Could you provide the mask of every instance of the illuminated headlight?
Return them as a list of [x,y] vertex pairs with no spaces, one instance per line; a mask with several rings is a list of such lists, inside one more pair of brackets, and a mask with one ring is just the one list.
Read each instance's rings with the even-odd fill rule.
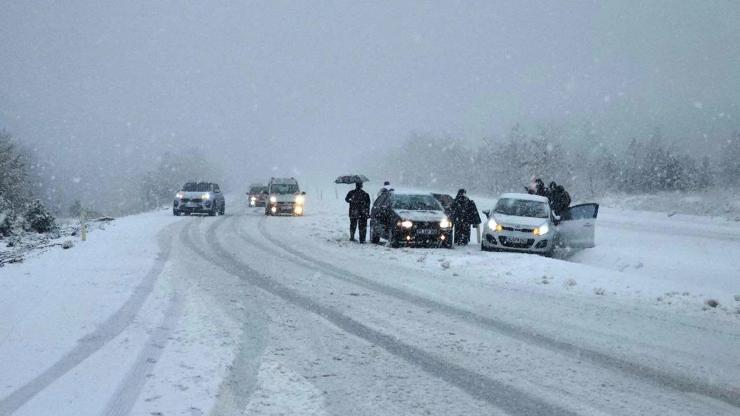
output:
[[206,193],[202,194],[201,198],[205,200],[209,200],[210,199],[210,195],[209,193]]
[[413,224],[413,222],[409,220],[405,220],[400,222],[400,226],[404,228],[412,228]]
[[302,215],[303,213],[303,207],[299,205],[296,205],[294,209],[295,214]]
[[450,220],[446,218],[440,221],[440,227],[444,229],[449,228],[450,228],[452,224],[451,224]]
[[270,202],[273,203],[277,203],[277,197],[275,196],[270,196]]
[[256,197],[252,196],[251,198],[250,196],[250,201],[252,202],[256,202]]
[[488,225],[489,229],[499,232],[503,231],[503,229],[502,225],[498,224],[495,220],[494,218],[490,218],[488,222]]
[[179,192],[176,194],[176,198],[178,199],[182,199],[184,198],[184,194],[183,192]]
[[300,205],[304,204],[305,199],[303,195],[297,195],[295,199],[295,203]]
[[271,211],[272,213],[276,213],[277,212],[277,208],[273,206],[272,208],[271,206]]
[[534,227],[533,234],[537,236],[542,235],[543,235],[547,234],[549,231],[549,226],[548,224],[544,224],[539,227],[535,228]]

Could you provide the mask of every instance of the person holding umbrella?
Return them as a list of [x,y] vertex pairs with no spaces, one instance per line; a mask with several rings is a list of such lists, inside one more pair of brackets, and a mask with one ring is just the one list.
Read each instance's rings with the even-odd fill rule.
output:
[[359,226],[359,239],[361,244],[366,242],[367,225],[370,212],[370,198],[368,193],[363,190],[363,182],[358,180],[356,183],[355,189],[349,191],[344,200],[349,204],[350,230],[350,241],[355,241],[355,231]]

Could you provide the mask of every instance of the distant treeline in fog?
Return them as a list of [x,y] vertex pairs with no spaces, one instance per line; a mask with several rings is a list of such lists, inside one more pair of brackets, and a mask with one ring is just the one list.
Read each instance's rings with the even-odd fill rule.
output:
[[732,186],[740,184],[740,134],[728,137],[719,149],[708,149],[702,154],[692,154],[673,145],[674,141],[661,135],[658,130],[646,137],[634,138],[623,144],[613,145],[602,143],[590,134],[578,140],[556,129],[529,132],[517,124],[505,137],[484,139],[475,144],[452,137],[416,134],[383,155],[381,163],[375,164],[371,170],[380,177],[403,185],[455,190],[460,187],[479,192],[494,194],[510,191],[522,191],[534,176],[541,178],[547,183],[554,181],[564,185],[575,197],[596,196],[615,192],[630,193],[651,193],[661,191],[699,191],[715,185]]

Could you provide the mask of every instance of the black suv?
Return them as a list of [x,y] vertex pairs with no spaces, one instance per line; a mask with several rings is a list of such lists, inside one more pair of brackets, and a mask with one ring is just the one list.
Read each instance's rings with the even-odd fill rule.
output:
[[218,184],[206,182],[188,182],[176,194],[173,204],[173,213],[175,216],[184,215],[188,215],[196,213],[214,216],[218,214],[224,215],[225,211],[225,199]]

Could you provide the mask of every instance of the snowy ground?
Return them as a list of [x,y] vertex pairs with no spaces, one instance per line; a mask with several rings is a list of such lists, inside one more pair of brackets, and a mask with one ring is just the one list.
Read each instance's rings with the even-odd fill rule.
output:
[[[347,242],[346,205],[330,191],[308,196],[306,218],[264,217],[258,209],[237,208],[240,197],[230,198],[230,213],[223,217],[174,217],[163,211],[119,219],[70,250],[57,249],[0,270],[0,357],[0,414],[116,415],[287,414],[521,414],[737,414],[740,403],[740,267],[740,223],[715,218],[603,208],[597,225],[597,247],[559,260],[524,254],[483,253],[475,245],[456,250],[396,249]],[[488,208],[492,200],[476,199],[480,209]],[[716,308],[705,305],[710,298],[720,304]]]

